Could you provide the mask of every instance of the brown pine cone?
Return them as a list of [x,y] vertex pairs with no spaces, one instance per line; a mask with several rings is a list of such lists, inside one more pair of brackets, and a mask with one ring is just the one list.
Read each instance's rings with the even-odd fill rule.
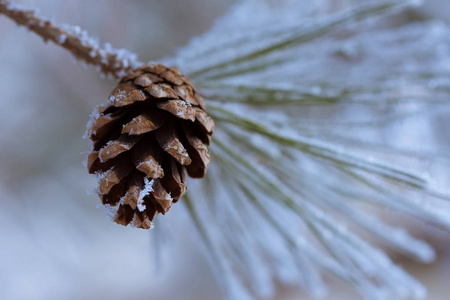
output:
[[174,67],[169,68],[158,64],[142,66],[121,79],[118,85],[111,94],[108,105],[99,108],[88,126],[88,135],[91,140],[91,150],[87,159],[87,166],[89,173],[97,175],[99,185],[98,194],[104,205],[118,208],[113,221],[126,226],[132,222],[136,227],[150,229],[153,218],[159,213],[165,214],[170,208],[172,203],[177,201],[186,191],[185,170],[191,177],[200,178],[205,176],[210,159],[206,145],[209,145],[214,126],[213,120],[206,114],[203,99],[197,93],[191,81]]

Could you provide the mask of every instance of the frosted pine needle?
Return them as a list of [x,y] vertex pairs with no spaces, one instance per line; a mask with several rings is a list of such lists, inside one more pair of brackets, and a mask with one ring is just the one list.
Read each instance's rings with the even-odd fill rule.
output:
[[[313,1],[273,4],[254,1],[244,1],[237,5],[205,35],[196,38],[167,62],[176,64],[193,78],[208,102],[208,108],[217,125],[211,148],[213,162],[207,184],[198,183],[185,201],[220,274],[219,278],[230,299],[247,299],[253,296],[270,297],[274,295],[273,276],[283,282],[300,284],[314,296],[324,295],[327,290],[321,274],[329,272],[351,283],[366,299],[420,299],[426,296],[425,288],[398,266],[392,263],[386,254],[354,233],[353,228],[360,227],[394,249],[423,262],[431,262],[436,256],[433,248],[424,241],[411,236],[406,230],[388,224],[377,216],[376,207],[384,207],[414,216],[443,228],[450,228],[450,197],[439,174],[449,166],[449,155],[428,136],[435,116],[449,113],[447,82],[450,69],[450,56],[444,51],[449,45],[449,27],[436,21],[407,22],[394,26],[394,20],[407,14],[408,1],[365,1],[351,9],[329,13],[319,10]],[[246,289],[235,281],[236,277],[251,283]],[[226,260],[226,266],[216,260]]]

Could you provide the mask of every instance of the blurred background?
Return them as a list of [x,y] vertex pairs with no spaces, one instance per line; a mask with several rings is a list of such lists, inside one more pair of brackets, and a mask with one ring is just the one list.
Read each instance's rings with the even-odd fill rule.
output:
[[[219,299],[220,295],[190,221],[179,211],[183,208],[176,204],[157,226],[163,226],[170,233],[155,237],[152,232],[119,226],[111,222],[97,206],[97,196],[86,192],[96,187],[95,179],[88,175],[82,163],[89,143],[82,138],[89,116],[95,105],[103,103],[114,85],[114,81],[102,78],[94,69],[75,62],[66,51],[52,44],[46,44],[38,37],[17,26],[10,20],[0,15],[0,169],[0,299]],[[128,1],[108,0],[88,1],[28,0],[19,2],[31,7],[40,7],[40,14],[61,23],[78,25],[103,42],[110,42],[114,47],[125,48],[136,53],[141,61],[156,60],[173,54],[193,37],[206,31],[236,1],[204,0]],[[416,235],[430,242],[437,249],[439,258],[435,263],[428,265],[418,264],[404,257],[393,257],[429,288],[429,299],[448,299],[450,272],[450,234],[406,218],[401,221]],[[439,18],[444,22],[450,22],[450,2],[443,0],[427,0],[420,15]],[[342,282],[329,278],[332,294],[328,299],[358,299],[358,295]],[[296,287],[280,287],[277,299],[310,299]],[[349,1],[335,1],[337,6],[346,5]],[[163,242],[169,245],[158,247]]]

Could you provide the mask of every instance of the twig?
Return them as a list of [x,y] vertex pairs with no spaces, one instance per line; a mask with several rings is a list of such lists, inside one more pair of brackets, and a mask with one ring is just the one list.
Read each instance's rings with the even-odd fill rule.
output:
[[124,75],[141,64],[136,58],[136,55],[124,49],[113,49],[110,44],[99,45],[98,40],[88,36],[87,31],[81,30],[79,26],[62,25],[58,25],[51,21],[37,16],[35,11],[27,9],[19,5],[7,0],[0,0],[0,14],[3,14],[13,20],[19,25],[27,27],[31,31],[42,37],[46,43],[49,40],[71,52],[76,58],[95,66],[100,71],[107,75],[111,75],[118,78]]

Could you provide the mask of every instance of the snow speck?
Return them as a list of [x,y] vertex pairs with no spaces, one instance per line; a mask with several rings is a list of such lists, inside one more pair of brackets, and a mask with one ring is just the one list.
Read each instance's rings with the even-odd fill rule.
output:
[[58,43],[62,44],[66,41],[67,37],[65,34],[61,34],[58,38]]
[[138,200],[137,207],[140,212],[141,212],[145,210],[146,209],[146,205],[144,203],[143,205],[143,200],[139,201]]
[[109,101],[112,102],[118,101],[123,99],[127,97],[131,93],[128,93],[124,90],[119,90],[115,95],[111,95],[109,98]]
[[172,199],[170,192],[169,195],[168,193],[165,199],[166,200],[173,201],[173,197]]
[[105,204],[104,207],[104,212],[106,216],[110,217],[111,220],[115,220],[114,219],[117,213],[117,208],[119,207],[113,207],[109,204]]
[[8,3],[7,6],[7,10],[24,10],[25,8],[26,7],[21,4],[13,3]]
[[127,98],[127,94],[125,90],[119,90],[118,95],[117,94],[116,98],[121,99],[125,98],[126,96]]
[[85,134],[83,135],[83,139],[88,139],[91,134],[93,133],[91,128],[92,128],[93,125],[99,117],[100,115],[98,112],[98,107],[96,107],[91,114],[87,123],[86,128],[87,128]]

